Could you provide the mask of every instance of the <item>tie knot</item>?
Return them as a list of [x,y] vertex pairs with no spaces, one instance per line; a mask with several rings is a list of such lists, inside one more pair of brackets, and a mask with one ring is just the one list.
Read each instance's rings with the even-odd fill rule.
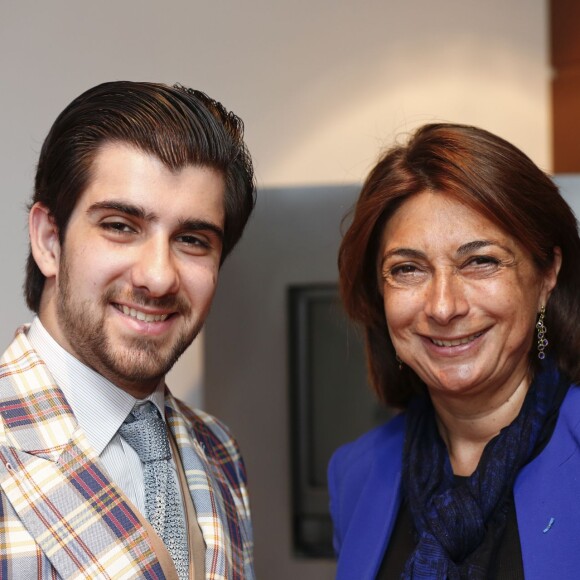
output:
[[126,441],[136,452],[143,463],[162,460],[167,460],[171,457],[169,444],[165,424],[156,407],[150,401],[142,405],[136,405],[119,430],[121,435]]

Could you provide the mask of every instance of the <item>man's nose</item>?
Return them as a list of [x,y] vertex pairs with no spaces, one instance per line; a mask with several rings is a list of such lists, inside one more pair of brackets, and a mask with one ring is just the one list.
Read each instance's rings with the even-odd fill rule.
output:
[[175,294],[179,287],[179,276],[173,253],[169,242],[160,236],[153,237],[141,246],[132,269],[132,282],[134,287],[144,289],[152,296],[159,297],[170,294]]

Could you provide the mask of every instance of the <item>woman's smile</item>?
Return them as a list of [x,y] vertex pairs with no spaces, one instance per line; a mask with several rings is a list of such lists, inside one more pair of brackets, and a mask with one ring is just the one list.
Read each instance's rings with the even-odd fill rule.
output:
[[477,333],[472,335],[461,338],[451,339],[443,339],[429,338],[435,345],[443,347],[453,347],[463,345],[471,342],[483,334],[481,333]]
[[382,238],[383,247],[379,274],[387,323],[393,344],[400,359],[415,371],[431,391],[443,393],[492,392],[503,387],[512,380],[520,381],[526,376],[536,316],[547,299],[549,286],[538,271],[528,253],[518,242],[480,214],[446,194],[427,191],[415,195],[400,206],[387,223]]

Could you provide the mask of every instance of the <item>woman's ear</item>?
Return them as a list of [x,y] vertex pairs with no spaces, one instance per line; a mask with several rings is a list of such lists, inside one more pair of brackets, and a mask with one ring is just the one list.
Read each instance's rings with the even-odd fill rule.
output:
[[37,201],[31,208],[29,214],[29,231],[31,250],[35,261],[43,275],[48,279],[57,276],[59,270],[60,256],[60,242],[58,229],[50,212],[46,206]]
[[557,283],[557,279],[562,263],[562,253],[560,247],[556,246],[553,250],[554,257],[551,265],[544,274],[543,284],[540,307],[546,305],[550,295]]

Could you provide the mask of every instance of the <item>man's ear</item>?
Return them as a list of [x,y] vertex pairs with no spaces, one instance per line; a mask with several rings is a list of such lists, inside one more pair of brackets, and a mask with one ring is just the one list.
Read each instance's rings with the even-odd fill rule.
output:
[[51,214],[46,206],[37,201],[32,207],[29,213],[29,232],[32,255],[42,274],[48,279],[57,275],[59,270],[60,256],[60,245],[58,229]]

